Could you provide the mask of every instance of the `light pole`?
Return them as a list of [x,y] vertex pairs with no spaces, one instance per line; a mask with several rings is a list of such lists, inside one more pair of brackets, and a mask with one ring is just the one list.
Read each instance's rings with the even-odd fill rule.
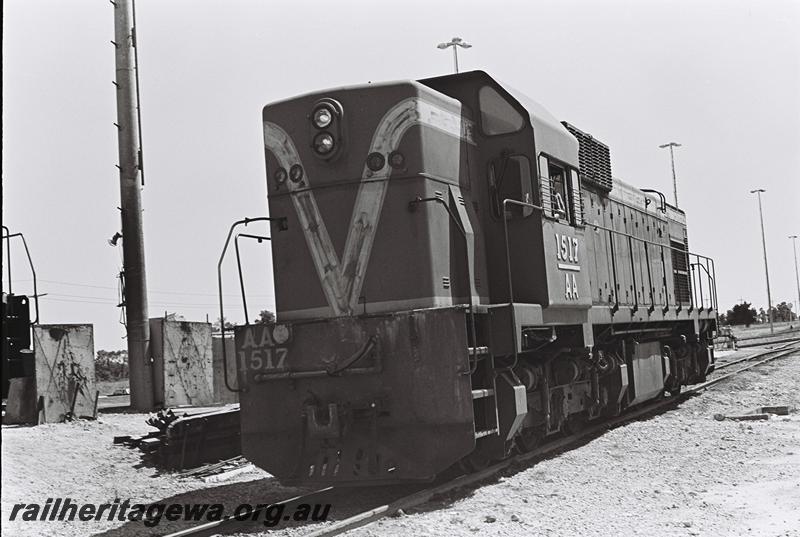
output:
[[794,260],[796,276],[796,280],[798,296],[798,300],[796,314],[800,320],[800,274],[798,271],[798,265],[796,245],[797,235],[792,235],[787,238],[792,239],[793,245]]
[[678,206],[677,183],[675,169],[673,148],[677,147],[681,147],[681,144],[674,142],[670,142],[670,143],[659,145],[659,148],[669,148],[671,161],[671,167],[673,180],[674,198],[676,209]]
[[459,47],[467,49],[472,47],[472,45],[465,42],[462,38],[458,37],[453,37],[450,42],[437,44],[437,48],[444,50],[449,47],[453,47],[454,63],[455,73],[459,72],[458,66],[457,51],[457,47]]
[[764,257],[765,270],[767,290],[768,308],[768,316],[770,324],[770,333],[773,334],[774,332],[770,289],[768,267],[767,258],[765,237],[761,199],[761,193],[765,193],[765,189],[757,189],[755,190],[751,190],[750,193],[756,193],[758,197],[759,213],[761,226],[762,242]]

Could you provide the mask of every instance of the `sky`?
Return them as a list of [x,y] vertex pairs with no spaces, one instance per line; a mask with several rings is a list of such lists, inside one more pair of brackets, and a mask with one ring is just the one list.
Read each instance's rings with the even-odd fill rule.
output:
[[[137,10],[145,180],[143,195],[145,248],[151,317],[175,312],[190,320],[218,319],[216,267],[228,228],[234,220],[267,214],[261,109],[268,102],[315,90],[374,81],[423,78],[452,72],[452,52],[438,50],[435,45],[458,35],[474,46],[458,55],[461,71],[480,69],[524,92],[555,114],[611,146],[613,175],[641,188],[654,188],[672,196],[669,153],[658,145],[673,141],[683,144],[675,153],[680,206],[688,215],[690,249],[716,259],[719,301],[724,311],[742,299],[765,307],[766,290],[757,201],[751,189],[762,188],[772,302],[798,302],[790,234],[800,234],[800,17],[800,1],[695,0],[651,1],[590,0],[461,2],[446,1],[364,2],[253,1],[137,0]],[[3,2],[3,96],[2,130],[3,225],[25,234],[37,272],[42,323],[93,323],[96,349],[125,349],[116,289],[122,251],[106,242],[119,229],[116,118],[112,5],[105,1],[9,0]],[[268,246],[244,243],[242,251],[250,314],[275,307]],[[226,316],[234,322],[243,320],[233,257],[225,266]],[[17,243],[12,251],[12,285],[16,293],[32,292],[23,250]]]

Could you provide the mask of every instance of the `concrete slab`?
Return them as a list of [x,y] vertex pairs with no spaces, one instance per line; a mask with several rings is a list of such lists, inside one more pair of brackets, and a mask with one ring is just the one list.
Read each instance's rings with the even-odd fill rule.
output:
[[39,422],[62,422],[70,414],[77,416],[93,416],[96,396],[94,362],[93,326],[88,324],[33,325],[33,339],[35,363],[35,373],[37,397],[43,398],[43,407],[40,411]]

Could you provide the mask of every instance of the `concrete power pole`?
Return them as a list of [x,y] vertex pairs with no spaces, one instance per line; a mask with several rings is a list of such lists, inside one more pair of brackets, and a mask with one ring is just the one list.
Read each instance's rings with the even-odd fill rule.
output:
[[458,61],[457,48],[460,47],[465,49],[473,47],[472,45],[466,42],[460,37],[453,37],[450,42],[437,44],[437,48],[444,50],[445,49],[451,47],[453,48],[454,62],[454,72],[459,73]]
[[761,199],[761,194],[766,191],[763,189],[757,189],[750,192],[751,194],[756,193],[758,197],[759,212],[760,218],[763,252],[764,256],[765,274],[767,291],[768,307],[767,313],[770,325],[770,333],[774,335],[774,330],[772,310],[770,285],[769,282],[769,276],[767,258],[766,246]]
[[798,237],[797,235],[792,235],[787,238],[792,239],[793,244],[794,262],[795,268],[797,289],[798,299],[797,308],[795,313],[800,320],[800,274],[798,270],[798,264],[796,244]]
[[678,208],[678,201],[677,182],[675,168],[674,158],[674,154],[673,149],[677,147],[681,147],[681,144],[674,142],[670,142],[670,143],[659,145],[659,148],[669,148],[671,161],[671,166],[673,182],[674,197],[675,207]]
[[127,322],[127,338],[130,380],[131,406],[140,411],[151,411],[154,406],[153,368],[149,350],[150,341],[142,221],[141,190],[141,152],[138,116],[138,88],[136,68],[136,38],[133,13],[133,0],[114,0],[115,41],[116,89],[121,209],[124,283],[124,304]]

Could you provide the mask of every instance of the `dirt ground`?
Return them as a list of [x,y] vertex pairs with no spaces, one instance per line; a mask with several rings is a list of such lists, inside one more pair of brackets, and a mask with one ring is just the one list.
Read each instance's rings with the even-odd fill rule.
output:
[[364,537],[382,535],[443,535],[632,536],[800,536],[800,413],[773,417],[768,421],[714,421],[714,414],[743,414],[763,405],[800,406],[800,354],[789,357],[742,374],[682,403],[680,408],[612,430],[586,444],[473,491],[433,503],[420,510],[353,531],[347,535]]
[[[763,405],[800,406],[800,354],[741,375],[683,403],[678,409],[612,430],[583,445],[471,491],[435,501],[424,508],[351,532],[353,536],[394,535],[579,535],[583,536],[634,535],[684,536],[693,535],[736,535],[800,536],[800,412],[762,422],[714,421],[714,413],[741,414]],[[27,427],[2,427],[2,535],[17,536],[38,535],[69,536],[101,534],[112,536],[159,535],[187,527],[186,523],[165,523],[147,531],[139,524],[103,521],[81,522],[9,522],[11,507],[18,502],[43,504],[48,497],[72,497],[75,501],[105,503],[117,498],[138,502],[196,503],[224,501],[226,509],[242,503],[272,503],[290,497],[300,491],[283,487],[259,469],[219,484],[165,473],[141,464],[140,452],[112,444],[113,435],[140,435],[149,431],[142,414],[101,414],[100,420]]]
[[[70,497],[76,503],[110,503],[116,498],[142,504],[159,501],[170,503],[224,503],[226,507],[254,501],[274,502],[290,497],[295,490],[282,487],[266,473],[256,469],[219,484],[209,484],[198,478],[181,477],[173,473],[161,473],[155,468],[142,465],[140,451],[112,444],[115,435],[141,435],[154,430],[145,423],[146,414],[100,414],[98,421],[82,421],[26,427],[2,426],[2,536],[78,536],[91,535],[120,526],[122,522],[97,521],[83,522],[32,522],[8,521],[14,503],[37,503],[44,505],[47,498]],[[113,535],[141,535],[146,528],[129,523],[124,527],[114,531]],[[146,533],[158,535],[179,529],[165,522]]]

